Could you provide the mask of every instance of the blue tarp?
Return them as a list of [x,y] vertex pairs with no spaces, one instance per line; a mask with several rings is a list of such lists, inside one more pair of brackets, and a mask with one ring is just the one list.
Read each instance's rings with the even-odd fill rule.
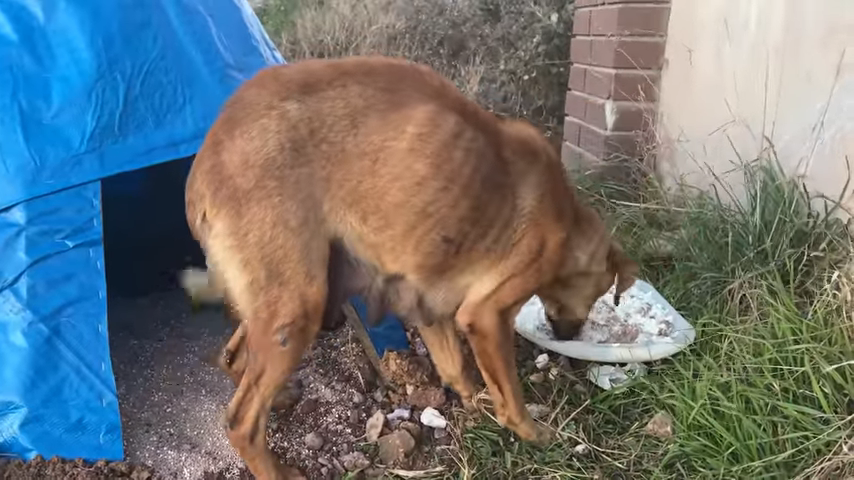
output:
[[1,0],[0,5],[0,453],[30,458],[36,455],[118,460],[123,457],[119,412],[108,347],[99,178],[194,154],[225,99],[239,84],[266,65],[283,62],[245,0]]

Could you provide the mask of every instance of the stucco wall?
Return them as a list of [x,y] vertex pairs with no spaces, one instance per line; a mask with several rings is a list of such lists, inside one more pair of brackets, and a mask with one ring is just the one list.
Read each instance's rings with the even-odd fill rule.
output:
[[[656,163],[657,170],[665,179],[681,178],[694,185],[708,185],[711,176],[704,169],[724,175],[739,158],[754,159],[764,146],[763,135],[771,139],[785,168],[790,173],[803,176],[811,191],[837,197],[847,178],[845,155],[854,165],[854,0],[672,0],[664,65],[661,80],[657,130],[661,147]],[[848,194],[845,205],[854,212],[854,196]]]

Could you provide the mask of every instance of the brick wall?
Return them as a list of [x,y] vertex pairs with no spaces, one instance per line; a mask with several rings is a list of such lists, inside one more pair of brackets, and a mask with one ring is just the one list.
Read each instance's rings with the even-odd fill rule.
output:
[[605,165],[620,160],[632,160],[642,158],[647,147],[645,136],[654,117],[657,99],[657,86],[664,55],[665,39],[670,8],[669,0],[576,0],[570,57],[571,65],[565,111],[566,115],[562,153],[565,164],[571,168],[587,168]]

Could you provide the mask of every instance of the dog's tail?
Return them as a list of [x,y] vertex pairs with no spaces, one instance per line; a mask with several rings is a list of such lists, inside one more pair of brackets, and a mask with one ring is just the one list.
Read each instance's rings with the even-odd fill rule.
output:
[[224,290],[219,282],[213,277],[208,270],[192,267],[183,270],[179,275],[179,283],[186,293],[190,298],[194,305],[218,305],[224,303]]

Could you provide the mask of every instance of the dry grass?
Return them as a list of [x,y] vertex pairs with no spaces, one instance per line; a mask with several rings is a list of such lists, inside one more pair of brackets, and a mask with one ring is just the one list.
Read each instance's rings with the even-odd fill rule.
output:
[[258,12],[267,29],[288,61],[368,54],[380,54],[404,57],[431,66],[454,81],[461,90],[487,108],[501,114],[525,118],[542,127],[548,134],[559,136],[563,121],[563,110],[568,74],[569,43],[573,2],[565,0],[318,0],[314,1],[272,0]]

